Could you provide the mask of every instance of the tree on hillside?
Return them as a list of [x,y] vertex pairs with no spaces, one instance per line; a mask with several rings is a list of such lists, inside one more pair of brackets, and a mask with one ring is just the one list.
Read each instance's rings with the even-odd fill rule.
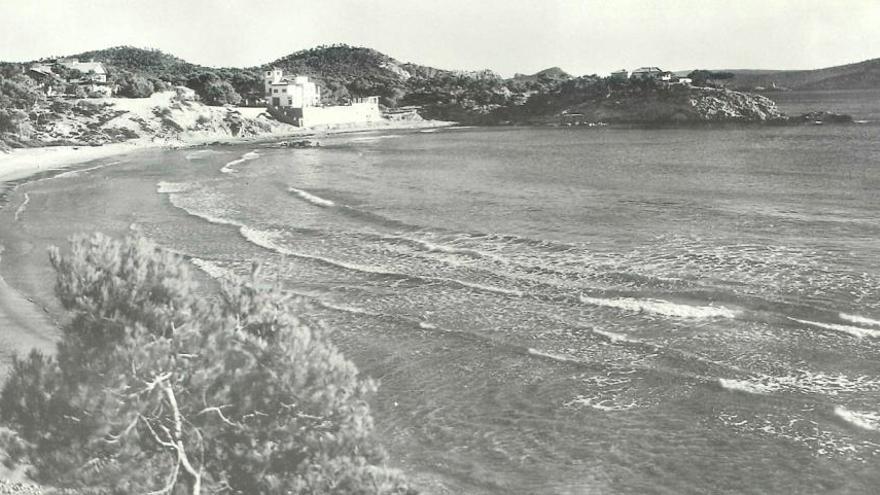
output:
[[222,80],[214,80],[209,82],[204,86],[200,95],[204,103],[208,105],[227,105],[225,104],[237,105],[241,100],[241,96],[236,92],[234,88],[229,82]]
[[372,381],[358,377],[357,369],[329,342],[326,330],[297,316],[299,303],[276,290],[257,287],[256,275],[247,283],[225,283],[218,298],[210,299],[198,295],[181,259],[140,238],[116,241],[98,234],[74,239],[69,255],[54,249],[50,257],[57,274],[56,291],[64,307],[72,312],[53,358],[34,352],[26,358],[16,360],[0,396],[0,423],[14,431],[0,442],[14,460],[31,463],[36,479],[52,485],[105,493],[159,493],[316,494],[320,493],[393,494],[413,493],[396,472],[382,466],[383,453],[371,436],[372,422],[366,397],[376,389]]
[[130,98],[146,98],[152,95],[154,91],[154,85],[145,77],[137,74],[127,73],[122,73],[115,78],[118,87],[116,93],[118,96]]

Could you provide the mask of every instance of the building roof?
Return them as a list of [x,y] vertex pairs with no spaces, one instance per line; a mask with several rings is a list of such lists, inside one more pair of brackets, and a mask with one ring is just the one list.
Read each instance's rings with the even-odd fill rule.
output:
[[303,81],[297,81],[296,78],[298,76],[286,76],[281,78],[276,81],[269,81],[269,85],[283,85],[285,86],[291,84],[308,84],[306,83],[314,84],[314,81],[309,80]]
[[633,73],[638,73],[651,72],[649,73],[658,72],[663,72],[660,68],[656,67],[642,67],[633,71]]
[[29,70],[40,74],[48,76],[54,74],[50,66],[44,65],[36,65],[29,68]]

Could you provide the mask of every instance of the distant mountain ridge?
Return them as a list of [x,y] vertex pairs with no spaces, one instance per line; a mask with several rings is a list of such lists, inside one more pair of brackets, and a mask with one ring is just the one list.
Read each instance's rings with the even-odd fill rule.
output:
[[743,89],[753,89],[757,87],[769,88],[774,86],[797,90],[841,90],[874,89],[880,88],[880,58],[855,63],[813,70],[726,70],[726,72],[732,72],[735,76],[731,83],[735,87]]

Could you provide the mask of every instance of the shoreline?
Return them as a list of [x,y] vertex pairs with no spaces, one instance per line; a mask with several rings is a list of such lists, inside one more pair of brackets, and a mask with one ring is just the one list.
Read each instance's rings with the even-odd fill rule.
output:
[[426,120],[421,122],[389,123],[384,125],[344,126],[329,128],[304,128],[299,132],[270,133],[243,137],[237,137],[225,135],[202,135],[163,140],[144,138],[98,146],[83,145],[79,146],[70,145],[18,148],[6,153],[0,152],[0,183],[21,180],[46,171],[67,169],[78,164],[146,149],[159,148],[177,149],[218,144],[222,145],[255,142],[269,142],[292,138],[303,138],[363,132],[451,127],[455,122]]
[[[8,153],[0,153],[0,184],[5,185],[14,182],[20,183],[30,178],[46,172],[72,169],[88,162],[145,150],[161,148],[174,149],[214,145],[231,145],[243,143],[261,143],[292,139],[301,139],[361,132],[435,128],[453,126],[454,122],[426,121],[415,122],[389,122],[385,125],[349,126],[325,129],[305,128],[295,133],[286,132],[244,137],[232,137],[224,135],[202,136],[171,140],[141,139],[98,146],[53,146],[15,149]],[[12,353],[25,354],[35,347],[44,352],[53,353],[57,324],[45,309],[33,302],[26,294],[9,284],[3,276],[5,270],[2,254],[5,247],[0,239],[0,342],[5,352],[0,352],[0,358],[5,362],[0,365],[0,380],[5,377]]]

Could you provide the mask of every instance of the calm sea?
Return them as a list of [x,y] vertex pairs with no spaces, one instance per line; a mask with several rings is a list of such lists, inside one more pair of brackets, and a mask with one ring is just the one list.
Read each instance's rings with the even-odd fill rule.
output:
[[[880,124],[869,122],[861,125],[667,130],[483,128],[355,134],[324,139],[322,148],[294,150],[257,145],[149,152],[89,164],[88,169],[19,185],[0,214],[5,241],[4,278],[48,305],[52,283],[43,248],[77,231],[139,232],[187,256],[211,278],[249,274],[253,260],[263,264],[262,276],[314,302],[312,313],[335,329],[334,339],[362,370],[382,382],[374,407],[378,429],[395,465],[438,493],[877,493],[880,473]],[[853,113],[859,120],[880,121],[880,92],[772,94],[791,112],[823,108]]]

